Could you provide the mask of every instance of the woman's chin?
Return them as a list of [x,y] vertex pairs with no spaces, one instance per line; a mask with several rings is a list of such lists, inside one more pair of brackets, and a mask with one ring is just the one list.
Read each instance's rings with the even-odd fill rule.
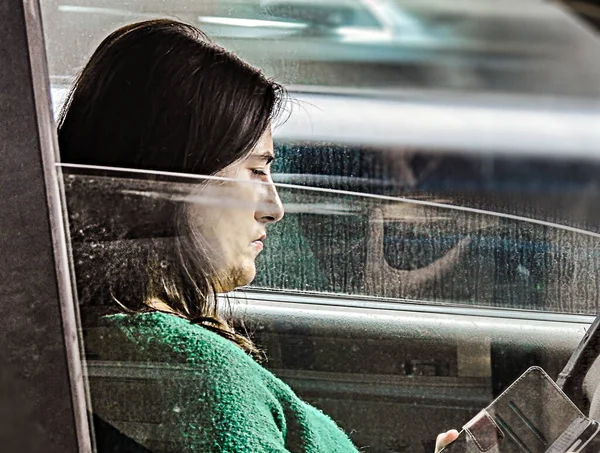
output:
[[250,285],[256,276],[256,268],[253,261],[250,265],[240,267],[235,270],[228,272],[228,276],[220,281],[215,283],[215,291],[218,293],[227,293],[242,287]]
[[236,281],[233,289],[250,285],[254,280],[256,276],[256,269],[253,262],[251,268],[246,268],[244,273],[239,274],[239,279]]

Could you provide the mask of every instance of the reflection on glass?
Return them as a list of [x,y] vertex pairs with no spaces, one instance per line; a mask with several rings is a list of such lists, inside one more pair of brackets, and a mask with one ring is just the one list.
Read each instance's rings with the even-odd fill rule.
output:
[[[368,309],[380,301],[596,314],[598,303],[600,168],[595,158],[600,142],[598,123],[599,75],[598,40],[555,3],[412,0],[52,0],[44,3],[44,19],[55,106],[59,104],[68,84],[101,39],[122,25],[159,16],[171,16],[198,26],[212,38],[290,87],[293,108],[288,122],[274,129],[278,158],[275,178],[287,215],[261,231],[241,228],[248,213],[264,212],[275,220],[282,214],[239,197],[257,186],[228,179],[63,165],[59,170],[64,179],[75,272],[94,411],[138,439],[153,439],[165,451],[186,451],[199,430],[180,421],[202,419],[202,373],[179,362],[161,340],[171,341],[180,318],[165,315],[172,332],[112,336],[101,314],[142,310],[170,311],[165,300],[194,323],[215,328],[214,299],[204,297],[201,312],[190,312],[184,301],[212,294],[203,278],[208,271],[218,293],[249,284],[258,299],[275,290],[281,306],[293,299],[293,294],[330,294]],[[350,339],[355,325],[342,329],[314,321],[321,313],[317,303],[298,308],[305,320],[280,312],[264,328],[260,344],[268,347],[271,368],[350,430],[360,426],[357,445],[373,445],[373,451],[432,451],[433,419],[444,420],[443,429],[465,420],[464,412],[481,408],[492,392],[492,367],[504,363],[511,352],[492,342],[490,332],[465,327],[466,339],[433,328],[428,336],[414,319],[381,335],[372,325]],[[239,267],[223,270],[221,260],[239,240]],[[183,426],[191,435],[175,448],[168,437]],[[229,326],[219,326],[239,344],[245,339]],[[186,321],[184,345],[198,336]],[[427,321],[433,324],[453,310],[442,310]],[[357,315],[342,305],[334,317]],[[153,340],[161,353],[148,354]],[[111,320],[126,324],[129,317],[117,316]],[[533,339],[517,341],[526,350]],[[494,371],[494,386],[504,378]],[[261,354],[246,343],[245,350]]]
[[[259,255],[252,287],[276,290],[314,292],[430,303],[482,306],[578,313],[596,313],[599,299],[600,235],[571,227],[491,212],[387,195],[364,194],[335,189],[313,188],[284,184],[277,187],[287,212],[282,221],[255,235],[261,246],[249,251]],[[255,208],[239,198],[239,191],[228,191],[226,182],[219,183],[216,190],[204,178],[154,176],[150,179],[126,172],[92,175],[66,168],[65,180],[80,302],[113,303],[116,293],[110,285],[143,283],[130,277],[150,269],[153,273],[146,282],[165,283],[164,269],[185,263],[191,249],[198,247],[218,271],[215,258],[229,249],[211,240],[210,230],[200,228],[205,210],[209,208],[214,218],[222,209],[232,213],[226,219],[239,218],[234,225],[215,224],[220,231],[231,230],[230,243],[237,242],[244,211]],[[233,285],[223,281],[220,292],[251,281],[255,273],[252,263],[249,276],[245,276],[246,267],[238,269],[241,280]],[[168,231],[165,227],[170,219],[187,212],[181,231]],[[148,296],[149,289],[141,287],[128,293]]]
[[73,76],[104,36],[124,24],[155,17],[171,16],[196,25],[222,45],[262,68],[281,82],[298,85],[396,90],[410,88],[485,93],[505,93],[599,99],[600,89],[596,81],[600,75],[600,65],[596,57],[600,44],[592,32],[556,4],[544,2],[455,2],[400,0],[338,0],[328,1],[306,0],[210,0],[194,1],[130,0],[126,2],[82,0],[55,0],[44,3],[46,29],[51,75],[57,78]]

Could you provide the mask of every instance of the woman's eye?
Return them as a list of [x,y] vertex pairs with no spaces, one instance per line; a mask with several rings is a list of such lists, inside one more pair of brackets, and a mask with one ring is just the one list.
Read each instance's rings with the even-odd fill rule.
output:
[[267,174],[264,170],[258,169],[252,169],[252,173],[258,176],[266,176]]

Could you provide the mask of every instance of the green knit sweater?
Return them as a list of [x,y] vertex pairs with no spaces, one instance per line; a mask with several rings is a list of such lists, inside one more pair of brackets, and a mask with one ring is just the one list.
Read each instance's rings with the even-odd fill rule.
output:
[[[90,361],[90,384],[93,409],[105,420],[153,451],[177,451],[211,453],[264,452],[325,453],[357,451],[348,438],[330,418],[317,409],[304,402],[283,382],[257,363],[233,343],[208,330],[173,315],[155,312],[135,315],[113,315],[103,318],[103,325],[86,332],[87,354],[95,360]],[[115,379],[114,366],[121,370],[134,367],[140,377]],[[94,362],[113,368],[112,373],[94,371]]]

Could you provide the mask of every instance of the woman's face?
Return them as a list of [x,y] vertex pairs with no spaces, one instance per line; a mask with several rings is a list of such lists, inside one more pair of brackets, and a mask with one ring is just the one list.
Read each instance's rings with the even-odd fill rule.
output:
[[256,275],[255,260],[261,251],[265,240],[267,224],[279,221],[283,216],[284,212],[282,204],[272,180],[270,169],[274,157],[272,136],[269,128],[247,158],[232,164],[217,174],[217,176],[236,179],[233,181],[210,181],[199,194],[201,202],[193,204],[188,211],[188,219],[192,229],[204,246],[215,275],[211,276],[217,292],[227,292],[250,283]]

